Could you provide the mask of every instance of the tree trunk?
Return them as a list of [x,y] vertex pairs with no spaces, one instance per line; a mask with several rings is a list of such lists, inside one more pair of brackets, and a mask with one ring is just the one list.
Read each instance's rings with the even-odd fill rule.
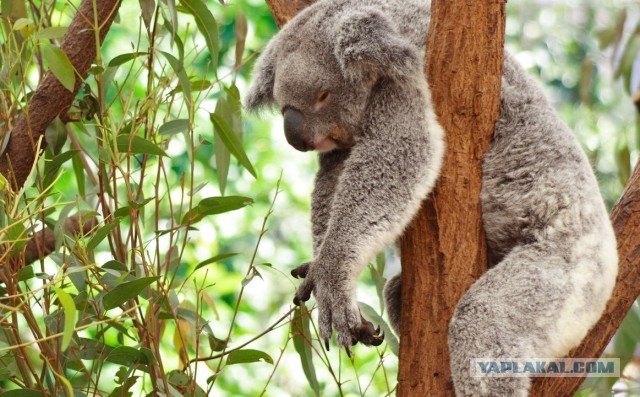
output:
[[[86,78],[89,69],[97,54],[95,24],[101,28],[98,35],[101,44],[116,15],[120,4],[120,0],[83,0],[66,33],[61,48],[65,53],[76,70],[76,84],[73,92],[66,90],[52,73],[48,72],[29,101],[28,106],[20,117],[11,133],[10,139],[6,149],[0,156],[0,171],[16,190],[22,186],[27,178],[39,154],[36,150],[37,142],[44,134],[48,126],[56,116],[63,115],[70,107],[82,81]],[[43,140],[42,149],[47,144]]]
[[[446,325],[460,296],[485,268],[485,244],[479,217],[478,187],[480,165],[490,134],[487,125],[492,123],[491,111],[495,109],[497,96],[491,94],[499,93],[500,80],[494,80],[501,67],[504,13],[503,2],[488,5],[476,1],[471,7],[459,0],[433,0],[431,26],[428,44],[429,60],[427,71],[439,119],[447,131],[447,153],[445,167],[432,199],[424,202],[421,212],[406,232],[402,242],[403,262],[403,299],[409,309],[403,312],[398,395],[402,396],[453,395],[449,372]],[[618,241],[620,261],[617,283],[604,315],[588,334],[579,347],[571,351],[568,357],[598,358],[618,328],[640,291],[640,162],[631,177],[626,189],[611,214]],[[530,396],[572,396],[585,378],[566,378],[536,378]],[[312,1],[306,0],[266,0],[277,23],[281,26]],[[467,74],[467,67],[480,68],[477,80]],[[464,132],[458,123],[471,126]],[[446,32],[434,36],[433,31]],[[459,163],[463,159],[473,164]]]
[[398,379],[398,397],[454,395],[450,371],[447,338],[448,325],[458,301],[475,280],[486,271],[487,261],[486,246],[481,216],[480,193],[482,181],[481,168],[483,155],[489,146],[495,123],[499,115],[501,78],[503,66],[505,10],[503,2],[469,2],[465,0],[434,0],[427,46],[427,74],[438,118],[446,133],[447,148],[442,171],[432,196],[424,202],[421,210],[404,234],[401,245],[403,309],[401,323],[400,365]]

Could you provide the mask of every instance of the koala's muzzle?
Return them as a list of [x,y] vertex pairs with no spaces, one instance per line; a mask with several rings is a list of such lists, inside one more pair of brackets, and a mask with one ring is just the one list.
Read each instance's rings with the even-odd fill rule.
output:
[[307,151],[313,149],[313,145],[309,136],[305,131],[304,124],[304,117],[302,113],[292,108],[286,108],[283,114],[284,118],[284,126],[285,136],[289,144],[299,151]]

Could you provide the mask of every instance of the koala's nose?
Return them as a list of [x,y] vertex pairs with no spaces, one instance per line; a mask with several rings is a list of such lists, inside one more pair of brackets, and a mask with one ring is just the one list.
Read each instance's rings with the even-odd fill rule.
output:
[[284,112],[284,125],[285,135],[288,143],[296,149],[302,151],[308,151],[312,148],[305,139],[306,135],[304,131],[304,117],[302,113],[292,108],[287,108]]

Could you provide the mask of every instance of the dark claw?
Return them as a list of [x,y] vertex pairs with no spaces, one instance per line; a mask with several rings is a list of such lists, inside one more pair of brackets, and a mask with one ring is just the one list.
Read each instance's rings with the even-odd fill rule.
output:
[[324,344],[327,351],[329,351],[330,350],[329,339],[327,338],[324,339]]
[[384,340],[384,331],[382,334],[374,336],[372,336],[370,343],[373,346],[379,346]]
[[291,271],[291,275],[295,278],[305,278],[308,272],[309,268],[309,263],[305,263],[295,268]]
[[350,352],[349,348],[345,347],[346,353],[350,360],[351,358],[352,360],[351,350]]

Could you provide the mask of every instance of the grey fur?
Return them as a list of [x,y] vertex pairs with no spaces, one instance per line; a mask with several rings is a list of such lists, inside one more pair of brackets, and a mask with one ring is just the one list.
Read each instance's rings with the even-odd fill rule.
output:
[[[314,260],[295,269],[291,274],[306,278],[296,292],[296,304],[316,296],[321,337],[328,339],[335,327],[339,344],[346,347],[357,341],[377,345],[382,339],[358,311],[355,294],[356,279],[373,255],[399,236],[435,183],[444,151],[443,133],[436,120],[423,71],[424,48],[429,14],[429,2],[389,0],[320,0],[289,22],[271,42],[258,62],[246,105],[251,109],[277,104],[284,111],[286,136],[298,150],[320,149],[320,167],[312,200]],[[459,303],[449,327],[449,345],[454,383],[457,395],[528,395],[528,378],[472,378],[469,373],[471,358],[494,357],[524,358],[561,357],[580,342],[601,315],[613,287],[618,268],[615,237],[589,163],[572,133],[554,112],[537,83],[528,76],[507,53],[502,84],[501,115],[483,165],[482,209],[492,268],[470,288]],[[391,323],[399,330],[401,278],[392,278],[385,292]]]

